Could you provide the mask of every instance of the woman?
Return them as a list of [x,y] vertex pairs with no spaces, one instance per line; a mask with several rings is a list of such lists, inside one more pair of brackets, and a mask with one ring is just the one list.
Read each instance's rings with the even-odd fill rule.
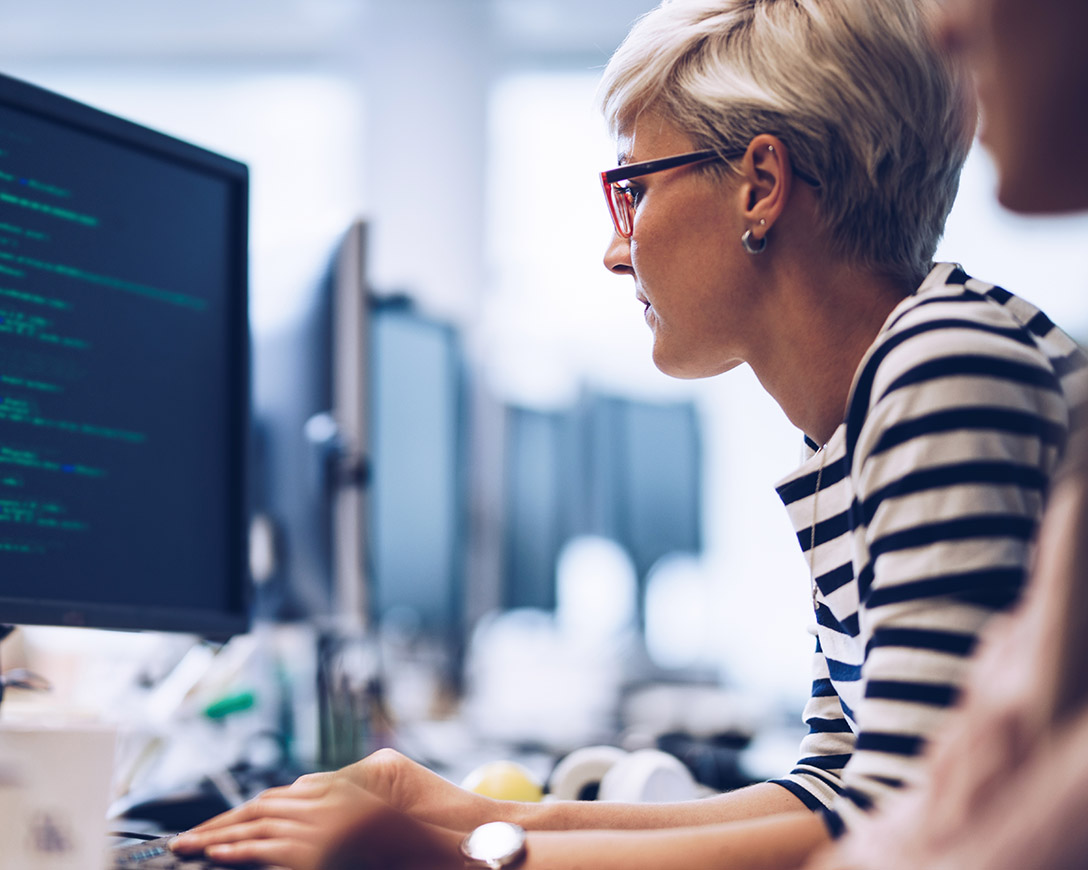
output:
[[[1088,810],[1088,612],[1088,451],[1078,442],[1047,509],[1028,595],[1013,621],[993,625],[951,729],[933,746],[925,787],[898,798],[813,866],[824,868],[923,868],[957,870],[1060,870],[1088,865],[1088,835],[1082,823]],[[948,0],[943,23],[945,39],[974,66],[984,121],[981,139],[996,161],[999,177],[998,199],[1007,207],[1026,214],[1088,209],[1088,122],[1082,109],[1088,102],[1088,61],[1082,38],[1088,30],[1088,4],[1074,0]]]
[[[317,867],[345,854],[354,866],[460,866],[456,844],[475,827],[501,819],[529,830],[526,855],[516,839],[507,858],[531,870],[565,867],[792,867],[903,785],[917,782],[920,749],[941,727],[962,680],[968,653],[985,621],[1016,598],[1043,494],[1063,445],[1069,411],[1061,378],[1078,352],[1072,342],[1027,303],[932,259],[972,135],[972,107],[956,69],[934,45],[922,4],[900,0],[678,0],[663,4],[639,21],[607,67],[602,88],[604,111],[619,145],[620,166],[601,175],[616,231],[604,257],[607,269],[631,278],[653,335],[654,362],[674,377],[708,377],[746,362],[806,438],[812,456],[779,487],[811,569],[818,635],[813,686],[800,762],[784,778],[705,800],[661,805],[590,803],[510,804],[463,792],[393,752],[379,753],[339,772],[309,777],[206,824],[176,842],[179,852],[205,848],[216,859]],[[404,851],[396,865],[392,829]]]

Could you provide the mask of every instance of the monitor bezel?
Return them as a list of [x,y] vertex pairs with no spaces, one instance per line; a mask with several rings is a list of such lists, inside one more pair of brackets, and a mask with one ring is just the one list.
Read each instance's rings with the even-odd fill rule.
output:
[[230,588],[228,606],[208,609],[119,605],[88,601],[69,601],[9,597],[0,587],[0,623],[50,625],[192,633],[213,640],[222,640],[250,629],[252,598],[248,554],[248,518],[247,475],[250,429],[250,349],[248,320],[249,170],[244,163],[30,83],[0,73],[0,105],[39,118],[223,179],[231,189],[232,235],[230,273],[231,292],[227,304],[231,342],[227,379],[229,430],[228,523],[229,552],[223,578]]

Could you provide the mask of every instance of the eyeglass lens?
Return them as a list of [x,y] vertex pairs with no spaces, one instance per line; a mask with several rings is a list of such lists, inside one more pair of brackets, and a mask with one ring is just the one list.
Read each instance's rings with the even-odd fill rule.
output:
[[629,238],[633,229],[633,197],[626,187],[615,184],[610,184],[609,189],[616,225],[621,235]]

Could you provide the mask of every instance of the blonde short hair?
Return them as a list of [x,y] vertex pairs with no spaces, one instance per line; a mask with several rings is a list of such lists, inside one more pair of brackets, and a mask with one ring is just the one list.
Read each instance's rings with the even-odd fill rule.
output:
[[916,279],[927,272],[954,198],[975,125],[974,106],[964,73],[936,45],[929,23],[931,0],[667,0],[639,19],[608,63],[598,96],[613,137],[633,126],[640,113],[651,109],[691,137],[697,148],[741,149],[760,132],[777,135],[787,144],[795,168],[819,180],[820,216],[831,245],[839,254],[886,273]]

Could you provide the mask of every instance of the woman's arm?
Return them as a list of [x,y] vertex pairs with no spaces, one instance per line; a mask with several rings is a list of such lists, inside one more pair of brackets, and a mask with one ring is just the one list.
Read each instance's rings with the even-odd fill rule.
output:
[[528,859],[523,866],[524,870],[653,870],[742,868],[746,870],[791,870],[802,865],[808,856],[831,841],[826,828],[817,815],[804,811],[727,824],[652,831],[604,831],[532,832],[528,838]]
[[726,823],[749,821],[775,815],[801,813],[815,817],[800,801],[783,787],[768,783],[760,783],[724,794],[702,799],[676,803],[656,803],[634,804],[614,802],[589,802],[569,801],[535,804],[514,804],[507,807],[512,815],[501,818],[520,824],[528,830],[551,831],[567,831],[602,828],[627,830],[640,829],[644,830],[704,826],[719,826]]
[[303,776],[294,785],[268,790],[253,801],[199,825],[194,831],[201,832],[231,827],[241,819],[254,820],[272,800],[326,792],[339,780],[374,797],[394,809],[422,822],[465,833],[489,821],[511,821],[529,830],[567,830],[605,828],[628,829],[651,829],[708,825],[804,810],[804,805],[785,788],[765,782],[714,797],[683,802],[635,804],[612,802],[565,801],[534,803],[495,800],[465,790],[394,750],[384,749],[338,771]]
[[[204,850],[210,858],[223,863],[257,862],[301,870],[331,870],[345,866],[360,870],[458,870],[462,865],[458,849],[463,833],[423,822],[384,803],[344,777],[311,777],[287,789],[273,790],[224,817],[178,838],[174,849],[186,855]],[[798,866],[806,856],[828,841],[826,829],[816,815],[803,811],[732,823],[652,830],[531,831],[525,870],[571,870],[587,866],[599,870],[632,870],[683,867],[693,870],[731,866],[785,870]]]

